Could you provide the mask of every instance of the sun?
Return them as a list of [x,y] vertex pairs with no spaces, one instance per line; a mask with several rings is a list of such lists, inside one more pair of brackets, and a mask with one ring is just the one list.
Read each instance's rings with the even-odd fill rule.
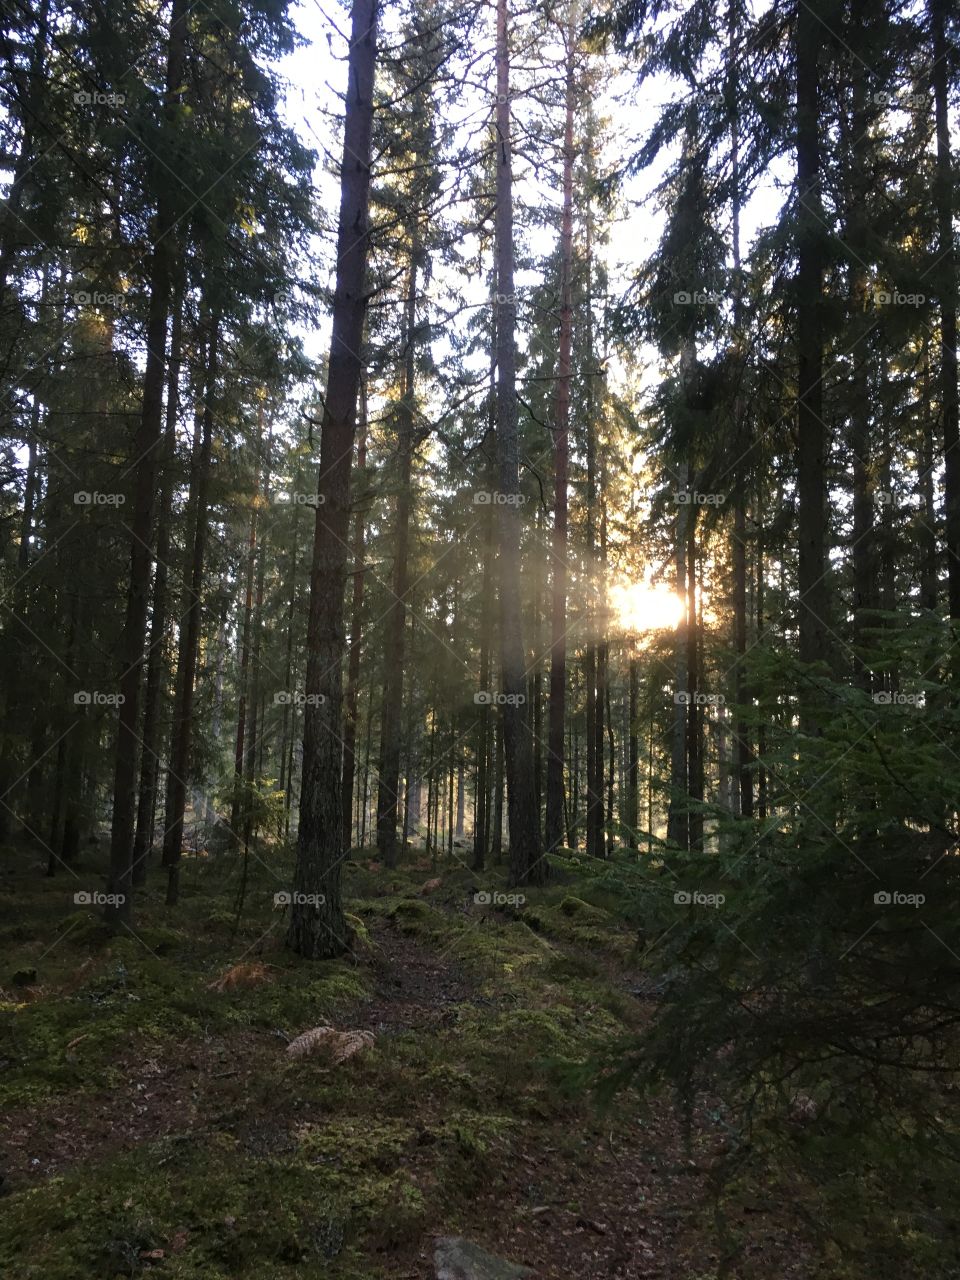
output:
[[675,592],[664,584],[656,584],[646,580],[638,582],[624,579],[612,583],[608,589],[608,600],[617,626],[630,633],[657,630],[672,630],[678,626],[683,617],[683,602]]

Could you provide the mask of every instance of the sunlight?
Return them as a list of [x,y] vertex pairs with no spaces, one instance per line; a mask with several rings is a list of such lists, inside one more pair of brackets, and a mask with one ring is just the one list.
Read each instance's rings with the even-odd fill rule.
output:
[[664,584],[658,584],[645,580],[639,582],[622,578],[608,587],[608,599],[616,625],[628,632],[674,629],[682,621],[683,603],[674,591]]

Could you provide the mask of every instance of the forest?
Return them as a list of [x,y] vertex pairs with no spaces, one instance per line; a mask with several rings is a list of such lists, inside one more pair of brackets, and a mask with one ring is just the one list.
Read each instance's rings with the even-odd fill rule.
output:
[[167,0],[0,0],[0,1275],[11,1280],[604,1280],[956,1280],[960,1273],[960,414],[957,204],[960,167],[960,11],[947,0]]

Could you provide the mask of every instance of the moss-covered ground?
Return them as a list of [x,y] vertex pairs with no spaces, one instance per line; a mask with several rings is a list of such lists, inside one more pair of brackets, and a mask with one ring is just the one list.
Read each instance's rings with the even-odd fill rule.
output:
[[[394,874],[357,855],[347,869],[347,893],[357,939],[353,953],[337,961],[309,964],[283,949],[284,918],[272,901],[287,869],[251,864],[242,916],[235,911],[240,869],[228,858],[187,862],[180,906],[166,909],[158,872],[137,902],[136,933],[110,937],[94,908],[74,903],[74,893],[102,888],[102,867],[93,856],[72,876],[46,877],[30,850],[9,848],[0,872],[0,1105],[4,1114],[0,1216],[0,1274],[11,1280],[85,1280],[156,1273],[176,1280],[368,1280],[432,1276],[432,1238],[459,1233],[550,1278],[809,1276],[789,1220],[757,1192],[718,1211],[709,1169],[723,1138],[704,1111],[685,1141],[668,1100],[643,1104],[628,1090],[602,1111],[580,1081],[578,1066],[639,1025],[650,1011],[632,995],[638,968],[637,934],[616,903],[568,873],[521,904],[477,902],[475,895],[506,890],[499,870],[476,876],[459,863],[435,868],[415,860]],[[291,1059],[284,1051],[290,1038],[323,1022],[375,1033],[375,1045],[335,1067],[320,1058]]]

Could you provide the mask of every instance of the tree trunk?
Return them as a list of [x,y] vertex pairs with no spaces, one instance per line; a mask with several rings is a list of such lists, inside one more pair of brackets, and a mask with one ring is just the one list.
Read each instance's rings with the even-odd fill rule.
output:
[[529,724],[525,706],[526,678],[519,585],[521,564],[520,547],[518,407],[516,380],[514,257],[510,90],[508,30],[508,0],[497,0],[496,196],[497,314],[497,445],[500,497],[498,508],[500,631],[504,702],[502,713],[510,847],[510,880],[515,886],[544,882],[548,867],[542,856]]
[[187,782],[191,767],[194,691],[202,615],[203,574],[208,528],[208,508],[216,382],[218,374],[218,317],[211,322],[207,353],[207,372],[202,419],[202,441],[197,466],[192,549],[186,609],[181,613],[176,682],[176,700],[167,783],[163,862],[168,869],[167,905],[175,905],[178,899],[180,862],[182,848]]
[[316,523],[313,549],[307,647],[308,653],[298,851],[294,882],[298,897],[291,903],[288,942],[293,951],[312,959],[338,956],[350,946],[340,897],[344,844],[342,822],[342,738],[341,665],[344,654],[344,580],[347,557],[351,470],[361,370],[361,350],[367,304],[366,277],[377,0],[354,0],[345,115],[336,279],[327,385],[322,418]]
[[[798,379],[797,448],[799,657],[802,664],[822,663],[828,658],[829,604],[826,583],[826,465],[827,443],[823,414],[823,326],[822,313],[824,214],[821,195],[819,60],[825,30],[815,3],[797,5],[796,29],[797,135],[797,272],[796,281]],[[809,731],[819,732],[823,701],[811,685],[805,682],[802,700],[802,717]]]
[[416,296],[419,261],[419,236],[415,229],[411,252],[403,347],[403,390],[397,413],[398,432],[397,499],[392,544],[394,551],[393,582],[387,614],[384,653],[384,686],[381,716],[381,736],[377,809],[377,847],[388,868],[396,867],[403,687],[407,612],[409,529],[412,506],[412,466],[414,442],[414,415],[416,332]]
[[[114,771],[109,889],[116,901],[105,908],[105,919],[114,928],[129,927],[133,917],[132,872],[137,794],[142,673],[145,649],[159,443],[163,427],[163,389],[166,359],[166,342],[174,246],[172,237],[175,215],[172,186],[167,176],[157,182],[157,205],[149,279],[149,300],[141,414],[134,445],[134,498],[131,516],[130,571],[125,616],[119,647],[121,658],[119,718]],[[165,75],[164,132],[174,133],[180,126],[175,113],[184,71],[188,0],[172,0]]]
[[[355,756],[358,710],[358,695],[362,641],[365,539],[365,512],[358,506],[354,518],[353,563],[353,580],[348,670],[345,700],[343,769],[342,789],[343,835],[345,847],[350,848],[352,839],[354,787],[356,768]],[[366,391],[362,381],[359,393],[360,414],[359,435],[357,451],[357,468],[361,476],[365,475],[366,461]]]
[[949,615],[955,626],[960,616],[960,409],[958,405],[957,308],[957,271],[953,221],[954,179],[949,119],[949,93],[950,85],[946,31],[947,18],[951,11],[949,0],[930,0],[933,53],[932,77],[934,93],[937,146],[935,188],[938,236],[936,270],[941,312],[941,357],[940,374],[944,453],[944,486]]
[[181,276],[177,286],[171,331],[171,351],[168,377],[164,448],[159,489],[153,598],[148,645],[148,661],[143,725],[143,740],[136,831],[133,852],[133,884],[142,885],[146,882],[148,857],[152,849],[160,768],[161,737],[160,724],[163,678],[166,656],[168,558],[170,553],[170,527],[173,490],[173,471],[176,459],[176,426],[179,408],[184,283]]
[[546,798],[545,843],[548,852],[557,849],[564,840],[564,741],[566,706],[566,603],[568,584],[567,568],[569,429],[572,365],[573,183],[576,33],[572,7],[566,37],[565,114],[560,245],[560,306],[557,373],[554,414],[554,505],[550,687]]

